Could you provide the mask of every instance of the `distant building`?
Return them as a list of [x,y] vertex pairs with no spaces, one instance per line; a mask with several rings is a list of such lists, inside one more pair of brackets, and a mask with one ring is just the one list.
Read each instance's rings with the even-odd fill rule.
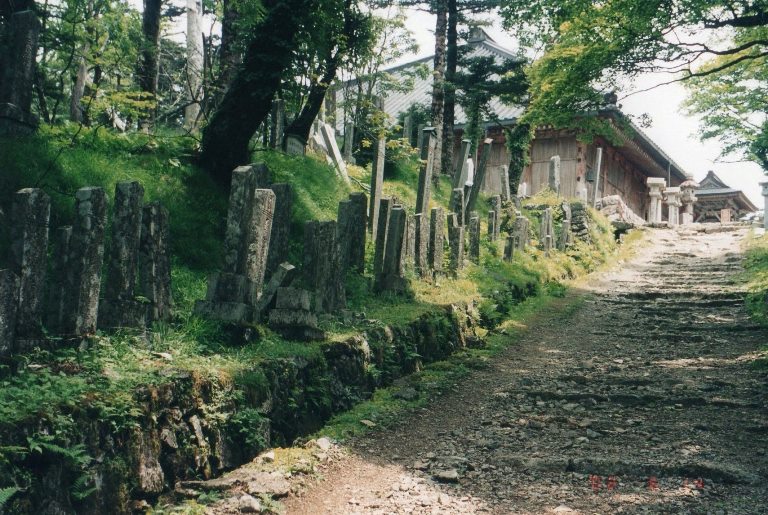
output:
[[730,220],[734,221],[746,214],[758,210],[741,190],[731,188],[722,181],[713,171],[709,171],[704,179],[699,182],[700,186],[696,193],[698,200],[694,205],[694,222],[720,222],[723,210],[730,209]]
[[[598,198],[618,194],[634,213],[644,219],[648,220],[649,198],[646,180],[650,177],[664,178],[669,186],[678,186],[686,180],[686,172],[640,129],[622,114],[612,98],[598,116],[611,121],[624,143],[619,147],[599,138],[588,144],[579,140],[577,131],[549,127],[538,129],[531,145],[531,163],[524,171],[521,181],[526,183],[528,195],[535,194],[547,186],[549,161],[552,156],[559,155],[561,160],[561,193],[566,197],[576,197],[585,191],[589,200],[594,199],[596,147],[604,148],[599,179]],[[493,139],[483,190],[488,193],[500,193],[501,181],[506,179],[505,171],[510,160],[505,145],[505,136],[501,126],[512,126],[523,112],[523,107],[503,103],[495,97],[490,104],[498,120],[485,123],[486,137]],[[414,70],[423,67],[432,68],[434,60],[431,56],[385,70],[395,78],[409,77],[414,82],[407,91],[389,91],[384,98],[384,110],[395,120],[413,104],[431,105],[432,73],[415,74]],[[499,45],[483,29],[476,29],[465,44],[469,57],[492,56],[498,59],[519,59],[517,55]],[[457,103],[455,119],[454,159],[458,159],[462,136],[468,118]],[[343,130],[343,122],[337,118],[337,128]],[[335,96],[332,100],[334,104],[342,99]]]

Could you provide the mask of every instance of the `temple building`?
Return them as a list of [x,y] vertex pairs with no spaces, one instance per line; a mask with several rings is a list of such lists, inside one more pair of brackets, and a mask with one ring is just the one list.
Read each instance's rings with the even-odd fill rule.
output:
[[722,181],[711,169],[704,179],[700,181],[696,196],[698,200],[694,207],[694,222],[726,222],[735,221],[746,214],[758,210],[755,206],[741,190],[731,188]]

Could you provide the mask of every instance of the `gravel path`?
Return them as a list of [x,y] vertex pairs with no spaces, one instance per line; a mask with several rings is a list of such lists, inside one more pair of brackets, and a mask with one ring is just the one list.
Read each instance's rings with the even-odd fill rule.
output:
[[647,246],[621,268],[594,278],[587,286],[582,306],[565,320],[557,311],[542,314],[522,339],[488,369],[477,372],[428,407],[390,430],[373,433],[352,443],[347,454],[324,465],[322,476],[300,495],[286,499],[287,513],[729,513],[768,513],[768,418],[766,414],[767,373],[751,366],[767,333],[749,321],[735,277],[741,270],[739,248],[747,230],[736,228],[726,232],[710,233],[653,229]]

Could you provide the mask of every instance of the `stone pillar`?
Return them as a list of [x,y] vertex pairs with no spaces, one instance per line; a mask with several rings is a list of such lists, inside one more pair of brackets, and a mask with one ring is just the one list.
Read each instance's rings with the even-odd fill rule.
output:
[[511,234],[508,234],[505,240],[505,244],[503,258],[504,261],[511,261],[514,256],[514,252],[516,244],[515,241],[515,236]]
[[488,213],[488,224],[487,228],[488,234],[488,241],[492,242],[496,241],[496,237],[497,229],[496,230],[497,223],[496,216],[496,212],[491,209]]
[[290,238],[290,230],[292,219],[292,211],[294,194],[292,185],[288,183],[276,183],[268,187],[275,193],[275,204],[274,213],[270,235],[268,253],[265,276],[269,278],[288,257]]
[[452,182],[452,187],[454,190],[458,188],[462,189],[462,193],[467,179],[467,171],[468,173],[467,162],[471,146],[471,140],[463,139],[461,143],[461,148],[458,157],[457,163]]
[[529,237],[529,222],[527,218],[521,214],[521,212],[517,211],[514,223],[513,234],[516,244],[518,250],[524,250],[528,243]]
[[371,165],[372,171],[371,176],[370,199],[369,216],[368,220],[370,229],[372,233],[372,239],[375,241],[377,237],[380,204],[382,192],[385,160],[386,144],[385,138],[380,137],[374,147],[374,151],[373,160]]
[[553,241],[553,232],[552,213],[551,208],[546,208],[542,214],[540,228],[540,237],[543,250],[548,253],[551,250]]
[[566,219],[567,220],[563,220],[562,225],[560,238],[558,242],[558,250],[565,251],[567,247],[571,244],[572,237],[571,236],[571,221]]
[[556,155],[551,157],[549,165],[548,184],[549,188],[557,194],[560,195],[560,187],[561,167],[560,156]]
[[466,217],[465,206],[464,187],[452,189],[450,204],[450,208],[453,212],[457,214],[458,223],[462,226],[465,226],[467,221]]
[[30,10],[13,12],[7,25],[4,41],[0,41],[0,77],[0,135],[29,133],[36,129],[38,121],[31,113],[31,106],[40,28],[40,24],[35,13]]
[[143,327],[145,323],[146,306],[135,299],[137,282],[139,248],[142,224],[142,204],[144,188],[136,181],[126,181],[116,184],[111,236],[111,244],[107,262],[107,273],[104,289],[104,297],[100,302],[99,327]]
[[364,193],[352,193],[347,200],[339,203],[337,222],[337,234],[341,260],[340,265],[343,274],[350,268],[359,273],[364,273],[365,257],[365,241],[367,229],[366,213],[368,205],[367,198]]
[[67,279],[67,301],[65,305],[64,332],[71,335],[81,336],[95,333],[97,326],[98,309],[101,284],[101,271],[104,254],[104,242],[107,214],[107,202],[104,189],[96,187],[80,188],[76,193],[75,219],[69,244]]
[[272,104],[271,119],[270,142],[270,148],[282,148],[282,142],[284,133],[285,119],[285,105],[283,99],[275,99]]
[[493,234],[492,241],[496,241],[500,237],[501,219],[502,201],[500,195],[496,195],[490,198],[490,203],[492,208],[494,212],[494,229]]
[[195,312],[200,315],[228,322],[241,323],[250,323],[253,319],[253,307],[257,302],[265,277],[269,245],[275,208],[276,196],[271,189],[260,189],[268,179],[269,171],[264,164],[239,167],[233,172],[226,232],[224,244],[224,266],[222,272],[212,274],[209,278],[208,289],[205,301],[196,301]]
[[314,294],[314,308],[317,313],[330,313],[346,307],[344,276],[342,272],[339,248],[337,244],[337,226],[335,221],[307,221],[304,227],[304,257],[303,268],[304,280]]
[[159,202],[151,202],[143,207],[141,237],[139,251],[139,266],[140,288],[142,293],[150,302],[147,318],[148,322],[171,319],[173,302],[172,298],[169,213]]
[[407,143],[410,147],[412,144],[412,119],[410,114],[406,114],[404,117],[403,128],[403,133],[402,137],[406,140]]
[[354,122],[347,122],[345,125],[344,139],[344,143],[343,156],[345,161],[352,164],[355,164],[355,159],[353,156],[354,134]]
[[[469,259],[476,263],[479,263],[480,253],[480,218],[476,212],[471,212],[468,226],[469,234]],[[492,210],[489,214],[493,215]]]
[[49,280],[47,298],[46,328],[53,334],[63,333],[65,326],[68,300],[67,295],[68,289],[67,277],[72,229],[71,225],[57,228],[53,236],[53,243],[51,276]]
[[686,180],[680,185],[681,193],[681,200],[684,206],[684,211],[682,214],[682,224],[687,225],[692,224],[694,219],[694,204],[697,200],[695,193],[699,185],[693,180],[693,176],[687,173]]
[[419,151],[421,154],[424,148],[424,138],[425,134],[424,133],[425,125],[420,123],[417,127],[417,143],[416,147]]
[[458,216],[454,213],[449,213],[447,218],[450,249],[449,271],[456,278],[459,269],[463,268],[464,252],[464,228],[458,222]]
[[511,199],[511,194],[509,181],[508,166],[503,164],[500,171],[501,185],[501,199],[506,202]]
[[768,229],[768,181],[759,183],[761,187],[761,191],[764,198],[764,207],[763,224],[765,229]]
[[428,213],[431,193],[431,187],[433,171],[434,157],[437,141],[434,128],[428,127],[423,130],[425,138],[428,138],[428,148],[422,149],[421,156],[422,162],[419,177],[415,213]]
[[679,187],[667,187],[664,191],[668,208],[668,219],[669,225],[674,226],[679,225],[679,216],[681,203],[680,198],[681,191]]
[[386,245],[389,222],[393,203],[391,198],[382,198],[379,203],[377,227],[375,234],[375,241],[374,256],[373,271],[374,279],[382,274]]
[[14,350],[15,331],[17,324],[17,315],[19,295],[19,277],[10,269],[0,270],[0,358],[5,358],[10,357]]
[[487,167],[487,164],[493,140],[487,137],[484,141],[481,154],[473,182],[473,185],[466,203],[466,210],[471,212],[474,208],[476,203],[484,181]]
[[442,208],[437,207],[431,209],[430,240],[428,255],[428,261],[435,275],[441,273],[443,269],[444,249],[444,224],[445,216]]
[[404,209],[398,206],[391,209],[389,217],[389,222],[387,230],[386,244],[381,269],[381,273],[376,277],[375,284],[376,291],[383,291],[387,290],[400,292],[406,290],[406,282],[402,274],[402,255],[403,243],[406,221],[406,214]]
[[649,223],[656,224],[661,223],[662,217],[662,192],[666,186],[666,180],[662,178],[650,177],[647,180],[647,185],[649,189],[650,202],[649,207]]
[[402,242],[402,249],[401,258],[402,272],[403,274],[407,268],[412,270],[415,265],[416,228],[415,215],[408,214],[406,217],[406,222],[403,241]]
[[427,277],[429,270],[429,263],[428,259],[430,235],[430,221],[427,212],[416,214],[414,218],[415,242],[414,256],[415,260],[416,270],[420,277]]
[[34,338],[42,335],[42,319],[44,308],[43,299],[45,292],[45,284],[48,249],[48,228],[50,213],[50,198],[40,189],[25,188],[17,192],[13,198],[11,234],[12,241],[11,250],[12,271],[19,277],[17,321],[16,335],[23,338],[30,337]]

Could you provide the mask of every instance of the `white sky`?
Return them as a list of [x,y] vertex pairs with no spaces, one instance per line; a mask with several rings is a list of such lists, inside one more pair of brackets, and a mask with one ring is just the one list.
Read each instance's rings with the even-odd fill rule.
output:
[[[712,170],[730,187],[742,190],[760,210],[763,206],[763,200],[758,182],[768,180],[757,164],[752,162],[736,163],[715,162],[721,150],[718,142],[711,140],[703,143],[698,140],[697,134],[699,127],[697,119],[683,114],[680,107],[687,94],[680,84],[670,84],[650,91],[636,94],[619,101],[625,113],[638,116],[647,113],[653,121],[652,126],[642,130],[687,172],[693,173],[697,180],[703,179],[708,170]],[[434,54],[434,16],[423,11],[409,11],[407,26],[414,33],[420,48],[418,55],[404,61]],[[514,50],[515,43],[500,27],[500,22],[497,17],[486,31],[501,45]],[[642,89],[669,80],[669,75],[649,74],[637,80],[636,89]]]

